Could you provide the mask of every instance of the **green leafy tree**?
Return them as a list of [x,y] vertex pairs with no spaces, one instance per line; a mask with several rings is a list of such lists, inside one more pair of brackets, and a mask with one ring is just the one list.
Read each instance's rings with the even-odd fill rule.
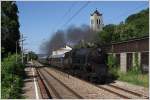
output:
[[148,24],[149,20],[149,8],[148,8],[144,10],[143,10],[140,12],[132,15],[128,17],[125,21],[125,23],[129,26],[131,26],[130,29],[133,28],[135,29],[133,30],[134,36],[139,37],[148,36],[149,30],[149,22]]
[[29,60],[33,59],[31,60],[37,60],[38,58],[38,56],[32,51],[30,51],[27,56],[29,57]]
[[99,43],[102,44],[107,44],[111,43],[112,39],[112,36],[115,30],[115,25],[111,24],[107,25],[102,29],[104,30],[98,33],[99,37]]
[[148,36],[149,30],[149,8],[146,9],[139,12],[140,13],[133,14],[126,18],[125,22],[120,22],[120,24],[116,25],[111,24],[107,25],[103,28],[103,30],[104,31],[98,32],[99,38],[98,40],[99,44],[108,44],[112,42],[118,42],[127,40],[135,38],[139,38],[141,37]]
[[2,52],[2,58],[5,57],[3,56],[8,54],[8,52],[14,53],[16,49],[16,42],[17,44],[18,51],[20,51],[19,41],[18,41],[20,38],[19,26],[18,17],[18,9],[16,3],[13,1],[2,1],[1,4],[1,22],[2,20],[1,25],[1,44],[3,45],[1,45],[4,50],[4,52]]

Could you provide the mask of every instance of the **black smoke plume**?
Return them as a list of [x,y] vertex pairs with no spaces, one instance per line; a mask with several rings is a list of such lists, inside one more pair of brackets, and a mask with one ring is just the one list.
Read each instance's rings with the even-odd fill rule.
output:
[[64,45],[68,45],[72,47],[77,44],[81,41],[84,40],[84,42],[88,43],[88,42],[92,43],[96,42],[96,38],[97,36],[96,32],[92,31],[88,25],[83,25],[79,27],[78,27],[71,25],[70,27],[65,30],[59,30],[56,32],[54,34],[50,39],[43,43],[42,44],[40,47],[41,52],[45,54],[51,54],[52,51],[60,48],[66,46]]

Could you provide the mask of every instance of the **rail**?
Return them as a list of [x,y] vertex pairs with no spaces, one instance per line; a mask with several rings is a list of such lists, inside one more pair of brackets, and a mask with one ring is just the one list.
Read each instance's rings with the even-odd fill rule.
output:
[[[110,89],[103,87],[99,85],[94,84],[90,82],[79,78],[75,76],[72,77],[75,77],[82,81],[86,82],[99,88],[107,91],[114,94],[119,96],[125,99],[131,99],[131,98],[123,94],[113,91]],[[108,86],[109,86],[123,91],[136,96],[140,97],[144,97],[146,99],[150,98],[147,96],[145,96],[139,93],[133,92],[134,91],[124,89],[120,87],[109,84],[110,85],[105,85]],[[57,71],[55,68],[51,68],[56,72],[56,70],[58,74],[59,72],[65,74],[63,75],[67,74],[66,75],[69,73],[65,73],[60,70],[57,69]],[[72,76],[71,74],[70,76]]]
[[[52,77],[59,83],[68,90],[68,91],[74,95],[76,96],[74,97],[77,97],[79,99],[83,99],[83,97],[77,93],[69,87],[62,82],[57,78],[45,69],[42,69],[42,70]],[[53,92],[54,91],[58,98],[63,98],[61,96],[53,86],[49,83],[49,85],[53,88]],[[45,80],[46,80],[46,79],[45,78]],[[48,82],[47,81],[47,83],[48,83]]]

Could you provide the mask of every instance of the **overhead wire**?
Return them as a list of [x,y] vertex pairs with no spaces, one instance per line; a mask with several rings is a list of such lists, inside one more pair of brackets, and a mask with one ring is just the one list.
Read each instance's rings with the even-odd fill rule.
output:
[[76,12],[69,18],[65,24],[63,24],[61,28],[65,26],[70,22],[72,21],[72,19],[78,15],[90,2],[89,0],[88,2],[87,2]]
[[76,3],[74,2],[73,2],[70,7],[63,16],[63,18],[67,16],[71,11],[73,7],[74,7]]
[[[61,28],[62,28],[68,24],[73,20],[74,17],[76,17],[90,3],[90,1],[87,2],[82,7],[81,6],[79,10],[74,13],[63,25],[60,24],[60,25],[57,26],[60,26],[61,25]],[[72,5],[70,7],[67,11],[63,16],[62,18],[66,17],[71,12],[72,8],[75,6],[76,3],[72,3]],[[132,10],[133,11],[140,8],[143,7],[145,4],[144,5],[141,5]],[[114,19],[122,16],[127,13],[123,13],[120,15],[114,18],[111,18],[111,19]],[[146,4],[147,4],[147,3]]]
[[[65,18],[71,11],[75,5],[77,3],[73,2],[69,8],[63,15],[61,18],[65,19]],[[57,24],[58,29],[62,24],[63,19],[59,24],[58,26]],[[55,26],[56,28],[56,25]]]

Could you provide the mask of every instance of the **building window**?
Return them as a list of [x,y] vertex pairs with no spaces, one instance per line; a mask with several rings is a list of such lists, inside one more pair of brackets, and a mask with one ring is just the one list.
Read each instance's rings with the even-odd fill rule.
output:
[[97,24],[100,24],[100,19],[97,19]]
[[97,24],[99,24],[98,18],[97,20]]

